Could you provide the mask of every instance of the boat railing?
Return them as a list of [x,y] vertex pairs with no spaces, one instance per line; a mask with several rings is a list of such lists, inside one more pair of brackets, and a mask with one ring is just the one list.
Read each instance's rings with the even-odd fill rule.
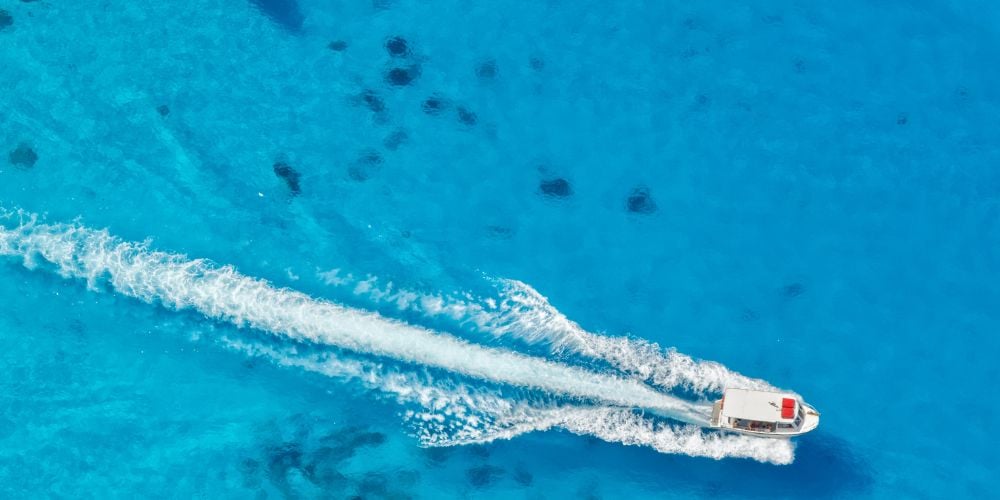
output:
[[758,432],[776,432],[776,424],[771,422],[763,422],[745,419],[734,419],[732,423],[733,428]]

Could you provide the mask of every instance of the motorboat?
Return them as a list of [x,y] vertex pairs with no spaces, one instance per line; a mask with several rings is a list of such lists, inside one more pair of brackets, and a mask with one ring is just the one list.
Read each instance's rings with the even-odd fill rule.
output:
[[723,397],[714,403],[710,422],[712,427],[732,432],[762,437],[781,438],[788,438],[801,435],[813,430],[818,426],[820,413],[813,407],[807,404],[797,395],[790,393],[775,392],[747,389],[730,388],[725,390]]

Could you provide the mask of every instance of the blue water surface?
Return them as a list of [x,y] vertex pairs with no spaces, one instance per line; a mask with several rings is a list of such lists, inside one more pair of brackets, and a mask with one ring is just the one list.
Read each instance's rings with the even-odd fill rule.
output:
[[819,430],[799,439],[792,465],[686,456],[551,429],[467,447],[422,448],[395,404],[375,391],[224,348],[216,339],[267,337],[191,311],[150,304],[6,255],[0,267],[0,497],[407,498],[676,498],[699,497],[985,498],[993,494],[1000,471],[989,431],[1000,416],[995,398],[1000,262],[1000,65],[1000,13],[991,2],[561,2],[241,0],[170,2],[10,0],[0,3],[0,207],[34,213],[49,223],[104,228],[123,240],[234,266],[242,273],[329,300],[442,330],[464,327],[386,306],[354,288],[366,278],[425,294],[488,296],[498,277],[525,281],[587,331],[644,338],[800,393],[824,413]]

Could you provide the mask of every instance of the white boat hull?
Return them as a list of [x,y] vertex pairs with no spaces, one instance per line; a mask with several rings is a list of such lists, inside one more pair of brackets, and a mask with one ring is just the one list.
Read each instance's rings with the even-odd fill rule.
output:
[[723,431],[759,437],[785,439],[795,437],[810,432],[818,426],[820,414],[814,407],[798,400],[801,411],[801,423],[793,427],[787,425],[778,427],[777,423],[726,418],[722,411],[725,398],[715,401],[709,426]]

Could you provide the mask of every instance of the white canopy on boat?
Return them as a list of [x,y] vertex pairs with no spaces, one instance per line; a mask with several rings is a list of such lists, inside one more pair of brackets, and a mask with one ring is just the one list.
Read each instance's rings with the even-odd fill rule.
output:
[[[795,395],[787,393],[780,393],[741,389],[727,389],[725,392],[721,417],[767,422],[791,423],[798,413],[798,400]],[[785,410],[783,419],[783,405],[791,410]]]

